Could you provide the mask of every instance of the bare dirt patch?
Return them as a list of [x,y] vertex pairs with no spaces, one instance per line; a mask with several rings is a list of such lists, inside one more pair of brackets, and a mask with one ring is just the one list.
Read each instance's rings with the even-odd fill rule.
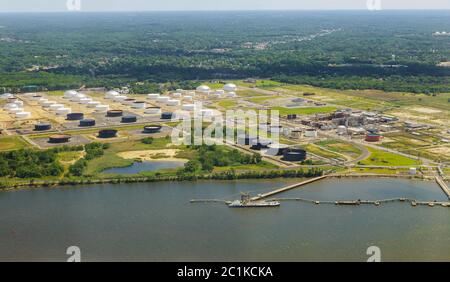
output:
[[126,159],[140,159],[143,161],[152,161],[156,160],[169,161],[183,161],[187,162],[188,160],[177,158],[176,159],[176,155],[181,151],[177,149],[165,149],[163,150],[153,150],[137,151],[133,151],[121,152],[117,154],[120,157]]

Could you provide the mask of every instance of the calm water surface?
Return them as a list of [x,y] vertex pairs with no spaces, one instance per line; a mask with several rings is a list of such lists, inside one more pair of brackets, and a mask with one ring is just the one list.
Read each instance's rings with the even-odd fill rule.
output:
[[144,171],[154,171],[164,169],[170,169],[182,167],[184,166],[185,162],[179,161],[149,161],[145,162],[136,162],[131,166],[119,168],[114,168],[108,169],[103,171],[103,173],[110,174],[137,174]]
[[[0,261],[30,260],[43,261],[66,261],[66,248],[73,245],[81,247],[83,261],[107,260],[112,261],[213,261],[217,260],[234,261],[366,261],[366,248],[375,245],[381,248],[383,260],[405,261],[414,260],[441,260],[450,261],[450,208],[412,207],[408,204],[394,203],[381,206],[337,207],[333,205],[316,205],[293,202],[283,202],[280,208],[264,209],[231,209],[222,204],[192,204],[188,202],[193,198],[236,198],[240,191],[250,191],[254,194],[287,184],[279,181],[240,181],[236,182],[161,183],[104,185],[70,188],[25,190],[0,193]],[[303,188],[284,193],[280,197],[301,197],[322,200],[382,199],[396,197],[408,197],[420,200],[447,200],[434,182],[382,179],[333,179],[314,183]]]

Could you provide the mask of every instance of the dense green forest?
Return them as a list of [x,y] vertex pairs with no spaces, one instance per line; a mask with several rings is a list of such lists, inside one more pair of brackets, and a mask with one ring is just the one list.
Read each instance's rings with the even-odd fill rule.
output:
[[82,87],[115,87],[129,85],[135,93],[145,93],[159,90],[159,83],[172,82],[168,87],[190,86],[198,80],[229,79],[252,77],[273,78],[290,83],[304,83],[341,89],[355,89],[372,88],[388,90],[434,93],[450,91],[449,82],[450,68],[437,65],[450,60],[450,36],[435,36],[436,31],[450,31],[450,11],[386,11],[374,13],[366,11],[316,12],[301,12],[273,11],[269,12],[187,12],[107,13],[2,14],[0,18],[0,91],[16,92],[43,89],[56,90]]

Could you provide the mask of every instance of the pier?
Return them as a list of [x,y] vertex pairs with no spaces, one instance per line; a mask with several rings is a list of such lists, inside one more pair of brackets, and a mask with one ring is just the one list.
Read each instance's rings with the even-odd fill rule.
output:
[[258,196],[250,198],[250,201],[259,201],[266,198],[270,197],[277,194],[291,190],[295,188],[309,184],[323,179],[328,177],[325,175],[323,176],[322,176],[307,180],[300,183],[295,184],[285,187],[274,190],[263,194],[259,194]]
[[435,179],[437,183],[441,188],[445,194],[446,194],[449,199],[450,199],[450,190],[446,183],[445,183],[443,179],[438,176],[436,176]]

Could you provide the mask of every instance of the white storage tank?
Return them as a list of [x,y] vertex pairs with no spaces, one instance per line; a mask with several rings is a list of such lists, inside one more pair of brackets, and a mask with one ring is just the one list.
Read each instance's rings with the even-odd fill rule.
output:
[[228,98],[233,98],[237,97],[237,94],[234,92],[231,92],[227,93],[227,95]]
[[41,106],[42,105],[47,102],[48,102],[48,99],[44,98],[40,98],[38,102]]
[[147,97],[149,100],[156,100],[162,95],[158,94],[148,94]]
[[19,106],[17,104],[13,103],[9,103],[4,106],[5,109],[18,108]]
[[116,96],[112,99],[116,102],[122,102],[128,98],[127,96],[119,95],[120,96]]
[[145,109],[146,107],[146,103],[143,101],[135,101],[132,105],[133,108],[138,109]]
[[168,102],[170,99],[170,97],[165,96],[161,96],[157,98],[157,102],[161,103],[165,103],[164,104]]
[[60,108],[64,108],[64,105],[60,104],[54,104],[50,106],[50,110],[53,111],[55,111]]
[[0,97],[0,99],[5,100],[5,99],[9,99],[14,97],[14,95],[10,93],[4,93],[6,94],[1,94]]
[[82,104],[87,105],[88,103],[92,101],[92,99],[90,98],[83,98],[81,99],[80,99],[79,103]]
[[116,96],[118,96],[121,94],[116,91],[109,91],[105,94],[105,98],[108,99],[112,99]]
[[20,119],[24,119],[29,118],[31,117],[31,113],[30,112],[26,112],[20,111],[22,112],[18,112],[14,115],[16,115],[16,118]]
[[97,105],[95,109],[96,109],[97,112],[105,112],[109,110],[109,105]]
[[23,110],[23,108],[16,107],[14,108],[10,108],[9,107],[8,112],[14,114],[20,112],[24,111]]
[[87,107],[90,108],[95,108],[96,106],[101,104],[100,102],[96,101],[90,101],[92,102],[88,102]]
[[185,104],[182,106],[182,110],[189,111],[194,111],[196,107],[195,108],[195,104]]
[[77,92],[73,90],[68,90],[70,91],[66,91],[64,94],[64,98],[69,99],[78,94]]
[[308,129],[304,132],[304,136],[310,138],[317,138],[318,136],[317,130],[313,129]]
[[73,96],[70,98],[70,101],[75,102],[79,102],[81,99],[86,98],[86,95],[82,94],[78,94]]
[[184,96],[183,100],[184,99],[186,101],[192,102],[193,101],[193,97],[191,96]]
[[162,112],[160,107],[149,107],[147,108],[146,108],[144,112],[145,114],[156,115],[160,115],[161,113]]
[[237,91],[237,87],[236,85],[232,83],[230,83],[226,84],[223,88],[226,92],[233,92]]
[[168,100],[166,104],[168,105],[166,106],[179,106],[181,104],[180,100],[176,100],[174,99],[172,100]]
[[181,98],[182,96],[182,94],[178,92],[174,93],[171,95],[175,98]]
[[64,116],[71,113],[71,108],[66,108],[62,107],[64,108],[60,108],[56,110],[57,115],[64,115]]
[[56,102],[54,101],[47,101],[43,103],[42,102],[42,106],[45,108],[47,108],[54,104],[56,104]]
[[347,129],[346,126],[338,126],[337,129],[337,133],[341,135],[345,134],[347,133]]
[[410,168],[409,170],[409,174],[412,175],[416,175],[417,173],[417,168]]
[[202,86],[197,87],[196,91],[203,94],[209,94],[210,90],[211,91],[210,87],[209,87],[205,85],[200,85]]
[[17,100],[13,102],[15,104],[20,107],[23,107],[24,104],[23,101]]

